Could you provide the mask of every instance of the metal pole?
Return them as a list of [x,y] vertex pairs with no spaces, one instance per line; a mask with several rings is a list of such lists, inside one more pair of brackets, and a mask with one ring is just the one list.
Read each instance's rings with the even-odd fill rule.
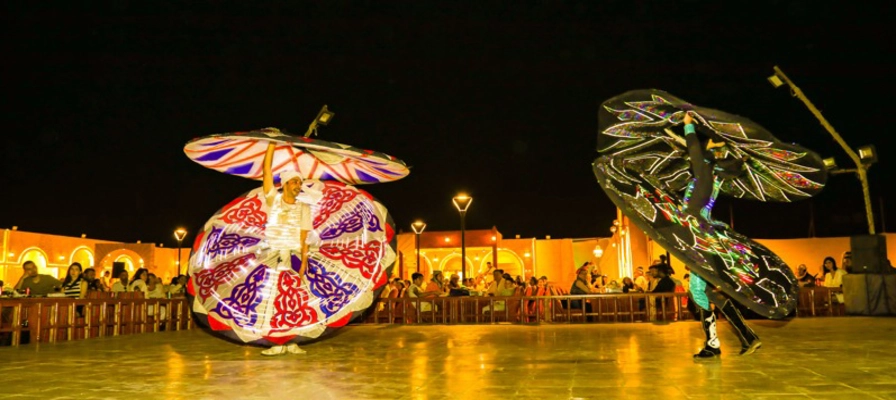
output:
[[416,233],[415,248],[416,246],[416,268],[418,274],[420,271],[420,233]]
[[178,275],[182,274],[181,271],[182,266],[181,265],[181,250],[182,240],[178,240],[178,247],[177,251],[178,259]]
[[774,66],[775,74],[786,82],[793,92],[793,95],[801,100],[820,122],[823,127],[831,134],[857,166],[857,174],[862,186],[866,212],[869,234],[875,234],[875,230],[873,212],[871,205],[869,185],[867,178],[867,166],[864,165],[856,152],[852,150],[844,140],[828,121],[823,117],[821,113],[807,97],[803,93],[783,72],[778,66]]
[[461,223],[461,245],[462,255],[461,253],[462,261],[461,259],[462,267],[462,276],[467,279],[466,268],[465,245],[465,211],[460,211]]

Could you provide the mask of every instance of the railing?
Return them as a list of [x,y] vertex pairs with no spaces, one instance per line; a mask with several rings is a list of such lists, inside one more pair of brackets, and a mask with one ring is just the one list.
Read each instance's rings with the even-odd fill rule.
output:
[[686,306],[688,299],[686,293],[639,294],[623,294],[562,295],[548,296],[403,298],[386,298],[377,300],[365,323],[410,324],[422,323],[437,324],[471,324],[504,322],[521,323],[556,322],[609,322],[670,321],[689,319],[691,315]]
[[[689,299],[687,293],[632,293],[626,294],[558,295],[548,296],[400,298],[382,298],[375,301],[372,310],[362,323],[373,324],[489,324],[504,322],[524,324],[546,322],[575,323],[634,322],[662,322],[692,320],[693,316],[687,306]],[[843,294],[840,288],[804,288],[800,293],[797,311],[798,317],[837,316],[845,315],[843,303],[837,300],[837,294]]]
[[118,298],[73,299],[63,298],[0,298],[0,346],[15,346],[28,343],[46,343],[139,333],[156,332],[163,330],[183,330],[192,328],[192,323],[189,305],[185,298],[158,299]]

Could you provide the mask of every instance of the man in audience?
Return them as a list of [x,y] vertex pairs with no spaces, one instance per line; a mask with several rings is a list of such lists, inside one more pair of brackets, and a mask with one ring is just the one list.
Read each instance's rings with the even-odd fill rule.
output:
[[61,288],[62,284],[60,281],[52,276],[38,273],[38,269],[35,263],[31,261],[25,261],[23,265],[24,274],[15,287],[16,290],[23,291],[30,290],[30,295],[35,297],[40,296],[45,296],[56,291]]
[[128,282],[128,273],[126,270],[122,270],[119,274],[118,279],[112,286],[112,292],[114,293],[123,292],[127,292]]
[[807,272],[807,268],[805,264],[799,264],[796,276],[797,280],[800,287],[815,287],[816,283],[816,276],[812,275]]
[[634,281],[635,285],[637,285],[641,290],[646,292],[648,289],[648,281],[645,276],[645,272],[643,266],[638,266],[635,271],[634,276],[635,276]]
[[497,296],[500,291],[503,284],[503,277],[504,271],[501,269],[494,269],[493,276],[494,280],[487,290],[487,296]]
[[841,262],[841,266],[844,271],[846,274],[853,273],[852,266],[852,262],[851,251],[847,251],[843,253]]

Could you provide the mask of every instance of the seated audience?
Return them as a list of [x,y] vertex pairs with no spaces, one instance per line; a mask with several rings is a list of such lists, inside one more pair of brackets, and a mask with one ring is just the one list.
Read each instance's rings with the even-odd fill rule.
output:
[[814,287],[815,285],[816,279],[815,275],[812,275],[807,272],[807,268],[805,264],[799,264],[796,276],[798,283],[800,287]]
[[128,291],[133,292],[141,292],[144,294],[144,298],[149,298],[148,293],[147,283],[148,277],[148,270],[145,268],[141,268],[136,271],[134,278],[128,285]]
[[126,292],[128,287],[128,282],[129,278],[127,270],[122,270],[118,276],[118,280],[113,283],[111,291],[112,293]]
[[82,287],[82,267],[80,263],[74,261],[67,270],[66,276],[63,281],[62,288],[65,297],[72,298],[77,298],[81,297]]
[[30,296],[34,297],[45,296],[61,289],[62,283],[54,277],[46,274],[39,274],[37,266],[33,261],[24,261],[23,266],[24,274],[14,288],[21,293],[30,292]]

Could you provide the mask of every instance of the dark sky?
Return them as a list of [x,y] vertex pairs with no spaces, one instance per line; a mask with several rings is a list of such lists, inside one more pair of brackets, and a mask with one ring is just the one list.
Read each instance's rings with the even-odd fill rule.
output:
[[[128,241],[174,242],[171,231],[182,225],[195,232],[216,210],[258,183],[205,169],[187,158],[181,149],[188,140],[208,134],[273,126],[301,134],[323,103],[338,113],[319,138],[390,153],[413,167],[410,176],[398,182],[364,187],[386,204],[400,228],[421,217],[432,230],[457,229],[460,221],[449,199],[460,190],[475,197],[467,219],[469,228],[498,227],[505,236],[605,237],[616,211],[596,183],[589,164],[596,158],[597,109],[601,101],[631,89],[659,87],[693,103],[743,115],[759,122],[783,140],[802,144],[849,167],[849,160],[799,100],[783,89],[774,90],[765,80],[776,63],[805,91],[852,146],[874,143],[883,155],[870,173],[874,203],[893,199],[893,164],[890,158],[892,109],[885,102],[894,91],[892,18],[876,7],[851,8],[856,2],[759,2],[746,9],[723,2],[649,2],[627,1],[547,2],[503,8],[492,5],[457,6],[455,2],[421,2],[384,5],[378,1],[301,3],[287,1],[231,7],[210,1],[190,6],[129,2],[91,9],[76,5],[29,2],[3,5],[3,118],[0,227]],[[853,176],[833,176],[824,192],[813,200],[786,205],[722,199],[715,216],[726,221],[730,204],[737,230],[755,238],[806,237],[811,208],[815,208],[817,236],[860,234],[865,228],[860,185]],[[896,219],[888,215],[887,227],[896,227]],[[893,216],[896,207],[884,201]]]

